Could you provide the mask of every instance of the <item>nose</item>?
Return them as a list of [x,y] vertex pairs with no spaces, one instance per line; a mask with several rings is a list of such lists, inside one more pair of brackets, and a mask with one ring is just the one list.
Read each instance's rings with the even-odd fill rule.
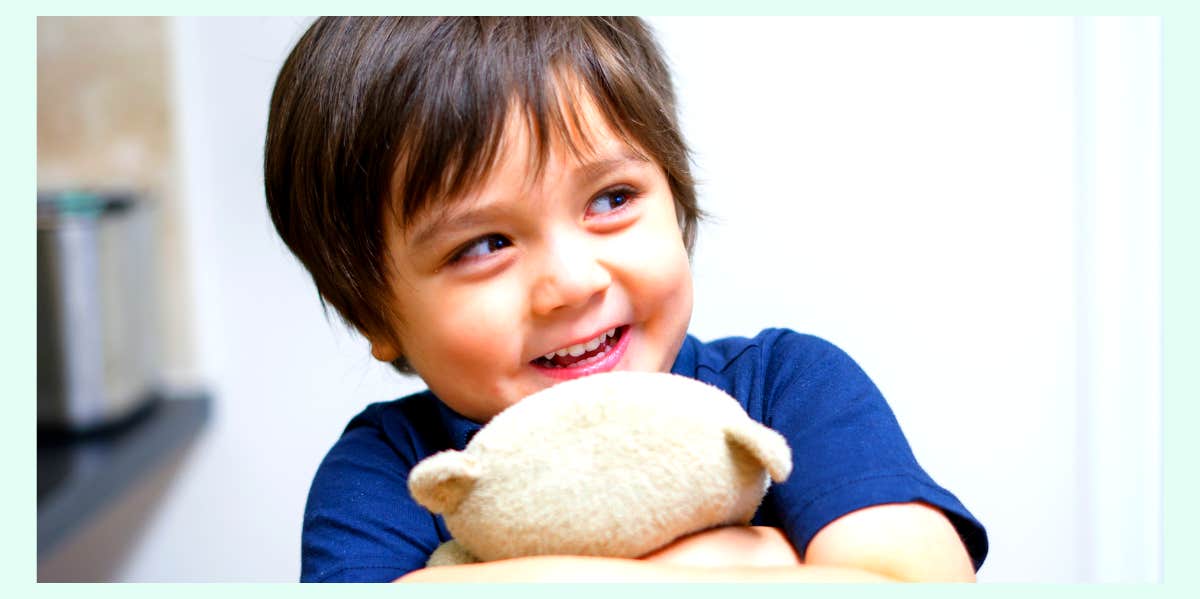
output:
[[594,298],[600,296],[612,283],[612,275],[603,262],[595,245],[583,236],[561,235],[546,244],[539,272],[531,291],[532,310],[539,315],[547,315],[562,309],[586,304]]

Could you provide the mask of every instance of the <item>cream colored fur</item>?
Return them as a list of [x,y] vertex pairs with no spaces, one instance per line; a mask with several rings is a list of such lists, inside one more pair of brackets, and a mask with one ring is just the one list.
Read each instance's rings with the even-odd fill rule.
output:
[[684,535],[721,525],[749,523],[772,479],[779,483],[791,473],[791,452],[783,436],[749,418],[737,401],[715,387],[678,375],[614,372],[564,382],[529,396],[501,413],[479,431],[463,451],[444,451],[429,457],[413,469],[408,480],[411,496],[430,510],[442,514],[454,540],[442,545],[430,559],[431,566],[549,554],[640,557]]

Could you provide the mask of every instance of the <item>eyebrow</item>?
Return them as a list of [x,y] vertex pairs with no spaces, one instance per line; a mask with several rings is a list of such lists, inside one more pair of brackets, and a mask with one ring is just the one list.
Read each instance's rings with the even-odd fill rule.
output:
[[487,214],[490,210],[486,207],[478,209],[457,209],[455,205],[443,210],[430,211],[432,215],[427,218],[418,220],[420,226],[416,227],[411,237],[410,246],[418,249],[430,244],[434,238],[444,233],[449,229],[466,229],[488,220]]
[[609,172],[627,164],[645,164],[651,162],[648,158],[627,148],[610,157],[584,163],[574,169],[585,182],[589,182],[604,175]]
[[[479,208],[461,208],[456,202],[443,210],[431,210],[428,217],[416,219],[418,225],[406,231],[405,237],[411,239],[410,247],[421,248],[429,244],[447,229],[466,229],[488,220],[491,207],[486,205]],[[641,154],[627,148],[609,157],[589,161],[572,168],[570,177],[580,184],[588,184],[610,172],[628,164],[648,164],[652,161]]]

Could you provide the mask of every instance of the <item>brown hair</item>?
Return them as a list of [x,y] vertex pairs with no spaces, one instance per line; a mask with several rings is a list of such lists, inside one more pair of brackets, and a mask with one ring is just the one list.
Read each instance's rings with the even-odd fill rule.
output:
[[[384,336],[400,347],[391,323],[402,317],[391,307],[384,239],[384,210],[393,210],[404,222],[441,199],[457,197],[484,180],[496,156],[508,111],[523,107],[531,132],[537,166],[543,162],[551,133],[571,144],[575,102],[561,100],[564,73],[594,100],[608,126],[663,167],[673,195],[685,242],[690,252],[700,216],[689,166],[689,154],[679,128],[669,71],[649,28],[637,18],[487,17],[391,17],[387,18],[319,18],[300,39],[279,72],[270,106],[264,161],[266,198],[277,232],[311,274],[324,306],[332,305],[346,322],[365,334]],[[413,372],[402,358],[393,363],[401,372]]]

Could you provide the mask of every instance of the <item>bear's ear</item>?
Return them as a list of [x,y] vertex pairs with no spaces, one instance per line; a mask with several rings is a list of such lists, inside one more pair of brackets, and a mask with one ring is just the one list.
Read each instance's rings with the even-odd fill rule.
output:
[[455,511],[464,498],[468,495],[483,471],[471,456],[459,451],[449,450],[437,453],[419,462],[410,473],[408,483],[410,493],[417,502],[433,512],[444,514]]
[[755,457],[767,471],[774,482],[783,482],[789,475],[792,468],[791,451],[784,437],[775,431],[749,419],[725,426],[726,441],[733,447],[739,447]]

